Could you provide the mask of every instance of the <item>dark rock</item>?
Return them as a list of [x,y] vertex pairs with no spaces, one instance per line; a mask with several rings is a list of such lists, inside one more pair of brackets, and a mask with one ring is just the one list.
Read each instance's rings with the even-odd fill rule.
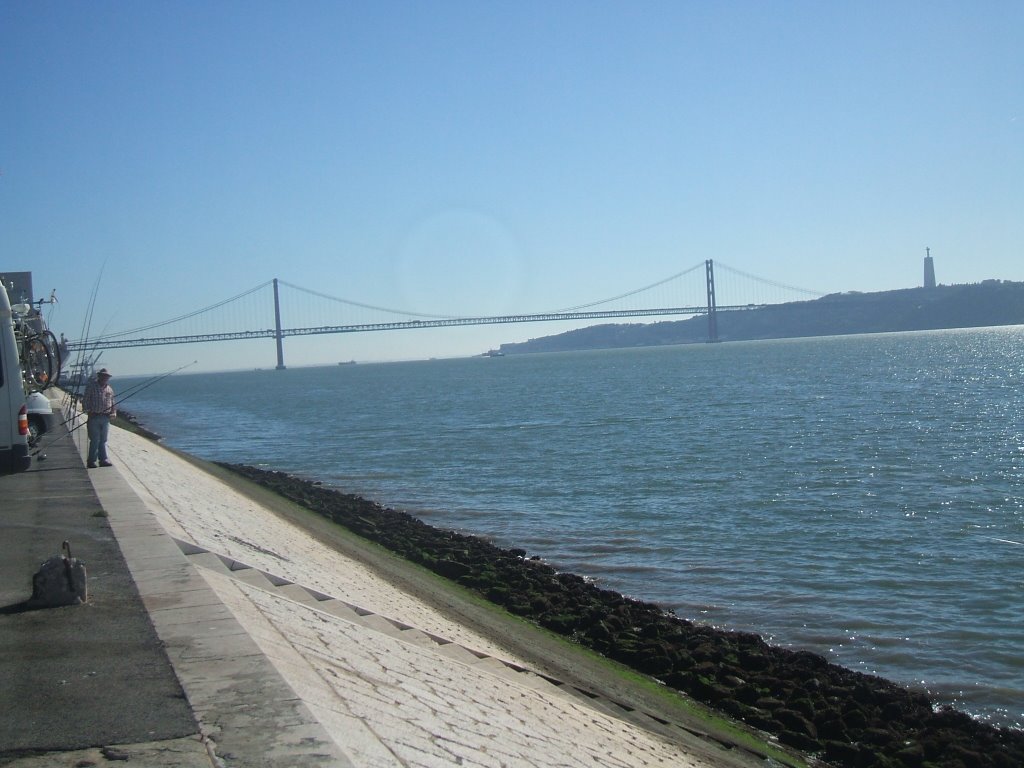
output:
[[770,711],[774,711],[780,709],[786,705],[781,699],[770,697],[760,697],[754,704],[759,708]]
[[797,711],[790,709],[783,708],[774,711],[773,715],[776,721],[780,723],[785,729],[805,735],[813,739],[817,739],[817,730],[813,723]]
[[734,699],[747,705],[754,706],[760,697],[760,693],[755,687],[746,684],[736,687],[731,693]]
[[471,568],[464,563],[448,559],[438,560],[434,565],[433,570],[440,575],[453,580],[459,579],[465,576],[471,572]]
[[848,729],[855,731],[862,731],[868,724],[868,718],[862,710],[857,707],[846,712],[844,719]]
[[887,729],[878,727],[864,729],[860,735],[860,741],[871,745],[875,747],[889,747],[894,745],[898,740],[897,735]]
[[756,671],[762,671],[769,668],[771,663],[767,654],[758,649],[756,650],[741,650],[739,657],[740,664],[746,669]]
[[846,726],[841,717],[836,714],[835,711],[829,711],[824,716],[820,716],[816,721],[816,727],[819,737],[831,741],[846,741],[850,740]]
[[894,756],[898,761],[908,768],[916,768],[923,765],[925,760],[924,751],[920,744],[915,743],[907,746],[897,751]]
[[750,708],[742,720],[748,724],[762,731],[771,733],[777,731],[777,726],[770,714],[762,710],[755,708]]
[[837,765],[846,766],[858,766],[862,764],[861,755],[862,751],[858,744],[844,741],[826,741],[825,745],[824,756],[826,760]]
[[792,699],[789,704],[790,708],[797,711],[806,718],[813,719],[815,716],[816,709],[813,702],[809,698],[804,697]]
[[672,665],[670,660],[662,655],[655,654],[649,655],[641,652],[638,656],[634,666],[639,671],[657,678],[672,671]]
[[822,745],[815,739],[801,732],[783,730],[779,735],[780,741],[784,743],[806,752],[816,752],[822,750]]

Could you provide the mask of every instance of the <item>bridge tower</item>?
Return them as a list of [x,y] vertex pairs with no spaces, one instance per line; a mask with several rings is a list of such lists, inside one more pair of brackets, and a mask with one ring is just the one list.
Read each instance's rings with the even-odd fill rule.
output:
[[278,279],[274,277],[273,284],[275,315],[275,335],[277,355],[277,361],[276,370],[285,370],[285,366],[283,356],[283,338],[281,324],[278,285]]
[[714,276],[713,260],[705,260],[707,289],[708,338],[708,343],[714,343],[719,341],[717,327],[716,306]]

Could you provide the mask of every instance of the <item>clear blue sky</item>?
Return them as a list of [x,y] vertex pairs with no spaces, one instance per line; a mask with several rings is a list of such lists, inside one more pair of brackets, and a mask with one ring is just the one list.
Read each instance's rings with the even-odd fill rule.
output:
[[[543,310],[596,300],[659,280],[708,258],[779,281],[826,292],[919,286],[925,247],[931,247],[939,283],[1024,278],[1024,3],[1018,2],[359,2],[0,2],[0,271],[31,270],[39,297],[56,288],[60,303],[50,324],[77,339],[95,286],[99,292],[91,332],[128,329],[213,303],[273,277],[366,303],[435,314],[486,314]],[[287,342],[289,364],[473,354],[500,343],[544,335],[554,328],[533,324],[432,333],[416,331]],[[198,358],[202,369],[272,365],[272,342],[111,352],[103,359],[124,372],[159,371]]]

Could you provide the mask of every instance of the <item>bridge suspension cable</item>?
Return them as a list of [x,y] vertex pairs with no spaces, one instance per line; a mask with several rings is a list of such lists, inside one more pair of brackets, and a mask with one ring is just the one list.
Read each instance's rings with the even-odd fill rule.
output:
[[257,292],[272,284],[274,280],[269,280],[263,283],[232,297],[200,309],[166,320],[129,330],[113,333],[101,334],[91,338],[91,342],[102,342],[107,340],[118,339],[126,336],[151,330],[195,317],[226,305]]
[[803,294],[813,296],[817,298],[826,295],[825,293],[808,289],[797,287],[748,273],[738,269],[729,266],[719,261],[714,264],[719,270],[723,269],[728,272],[768,285],[778,288]]
[[568,313],[586,309],[630,297],[663,285],[704,267],[706,262],[702,261],[688,269],[653,283],[613,297],[589,303],[566,308],[554,311],[554,313]]
[[455,319],[456,316],[446,315],[438,315],[392,309],[358,302],[333,296],[310,289],[295,285],[283,280],[278,280],[279,284],[307,294],[313,295],[324,299],[346,305],[404,316],[419,317],[442,320]]

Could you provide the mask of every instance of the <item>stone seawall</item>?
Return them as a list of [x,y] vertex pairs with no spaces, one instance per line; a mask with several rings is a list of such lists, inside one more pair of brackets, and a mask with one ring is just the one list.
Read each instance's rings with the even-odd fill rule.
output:
[[721,631],[682,619],[654,605],[602,589],[576,575],[559,571],[518,549],[500,549],[482,538],[436,528],[406,513],[287,474],[241,465],[220,465],[432,571],[474,591],[511,612],[630,667],[804,751],[836,765],[856,767],[1015,768],[1024,764],[1024,732],[989,726],[951,708],[938,708],[924,693],[912,691],[884,679],[848,670],[812,653],[772,647],[756,634]]

